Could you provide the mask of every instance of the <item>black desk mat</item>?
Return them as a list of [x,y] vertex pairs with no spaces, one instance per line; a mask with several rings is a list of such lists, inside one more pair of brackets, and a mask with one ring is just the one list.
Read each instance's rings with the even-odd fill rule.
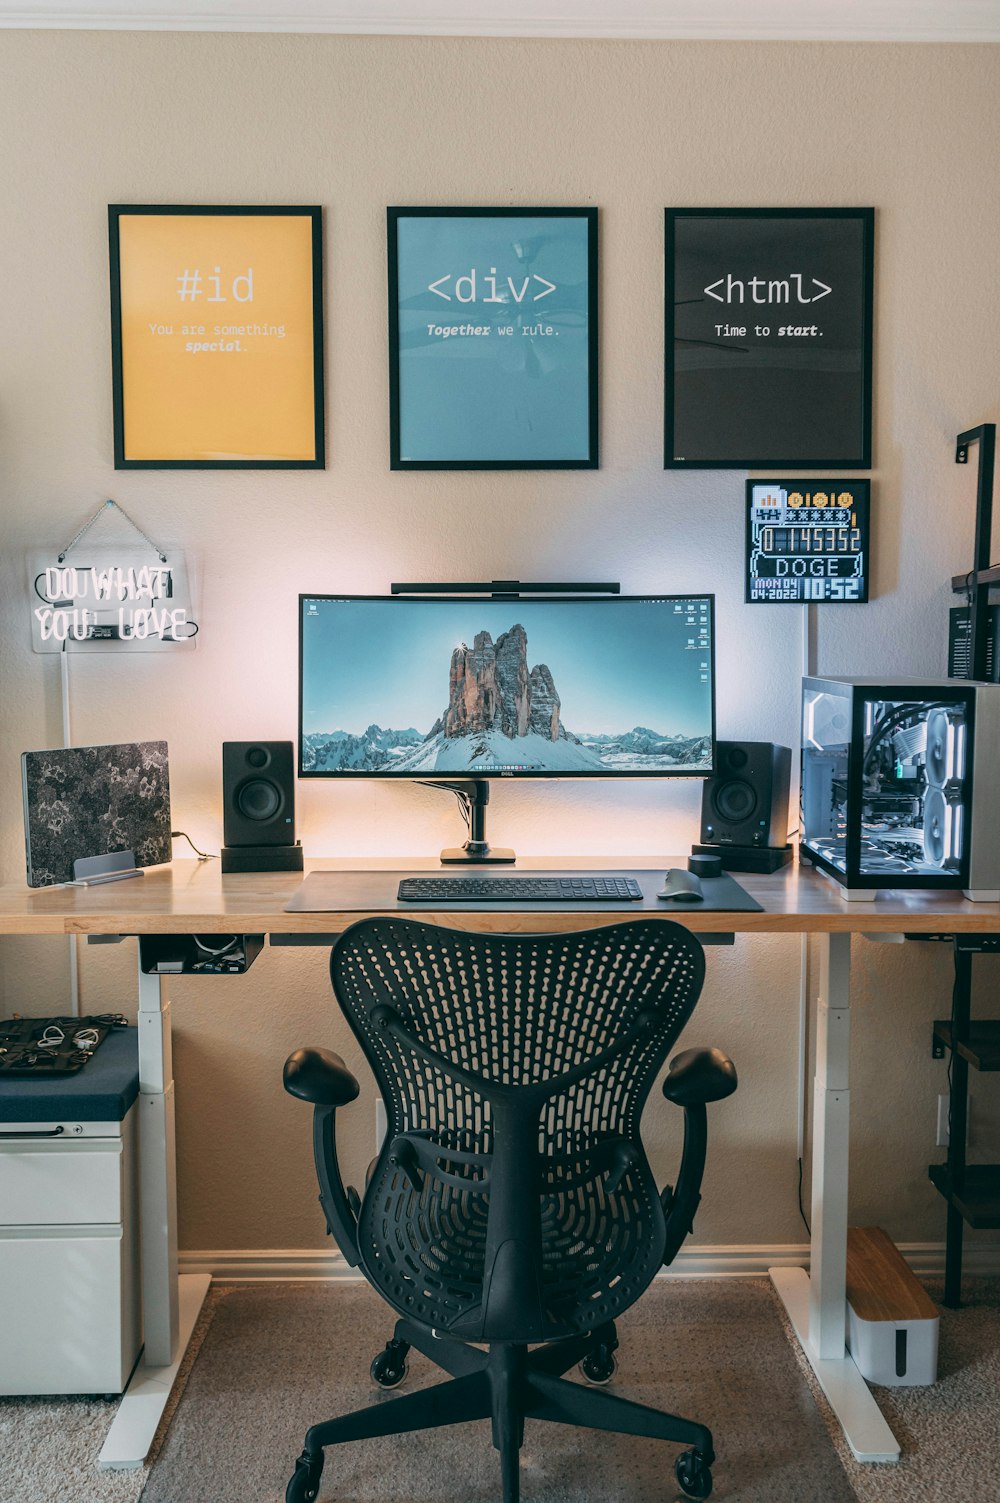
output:
[[[620,913],[623,917],[654,912],[662,915],[707,912],[761,912],[763,907],[727,873],[717,878],[701,879],[705,898],[700,902],[679,902],[655,897],[664,884],[665,869],[625,869],[610,871],[521,870],[513,872],[475,866],[466,872],[417,870],[315,871],[308,874],[284,909],[288,912],[473,913],[477,912],[593,914]],[[475,876],[567,877],[576,878],[586,875],[635,878],[644,893],[641,901],[536,902],[523,900],[490,901],[419,902],[401,901],[396,897],[400,880],[405,877],[459,878],[464,875]]]

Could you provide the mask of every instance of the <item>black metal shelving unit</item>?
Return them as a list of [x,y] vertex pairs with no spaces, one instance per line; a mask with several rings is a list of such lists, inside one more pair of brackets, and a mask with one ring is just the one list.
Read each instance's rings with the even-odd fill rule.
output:
[[969,610],[969,670],[966,676],[975,680],[986,680],[988,676],[988,640],[990,590],[1000,585],[1000,565],[991,562],[993,502],[996,444],[996,424],[983,424],[956,436],[956,464],[968,464],[972,447],[978,447],[978,466],[974,554],[972,568],[966,573],[953,576],[951,582],[954,593],[966,596]]
[[1000,1072],[1000,1020],[972,1020],[973,956],[978,953],[1000,953],[1000,935],[959,934],[951,937],[954,959],[954,982],[951,1019],[934,1021],[933,1048],[936,1057],[951,1053],[948,1154],[944,1163],[929,1166],[929,1177],[947,1203],[944,1305],[953,1308],[960,1306],[964,1231],[965,1223],[976,1229],[1000,1229],[1000,1164],[968,1164],[967,1157],[968,1092],[970,1068],[983,1072]]
[[[949,1142],[946,1162],[929,1166],[929,1177],[947,1203],[944,1305],[953,1308],[960,1306],[964,1227],[1000,1230],[1000,1164],[967,1164],[968,1085],[970,1068],[986,1073],[1000,1071],[1000,1020],[972,1020],[973,955],[1000,951],[1000,935],[959,934],[951,937],[954,960],[954,981],[951,1018],[934,1022],[933,1047],[935,1056],[951,1055],[949,1103]],[[970,572],[952,577],[952,590],[967,597],[969,610],[968,677],[974,680],[990,679],[988,638],[990,590],[1000,584],[1000,565],[991,564],[993,499],[997,425],[983,424],[956,436],[956,463],[968,464],[972,447],[979,446],[974,557]]]

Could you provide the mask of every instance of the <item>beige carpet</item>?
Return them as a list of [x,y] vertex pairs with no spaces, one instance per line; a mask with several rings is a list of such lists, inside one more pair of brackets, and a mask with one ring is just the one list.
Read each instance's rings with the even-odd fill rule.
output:
[[[903,1451],[896,1465],[862,1465],[855,1461],[796,1343],[795,1354],[818,1402],[860,1503],[996,1503],[1000,1498],[1000,1279],[967,1278],[963,1283],[964,1308],[956,1311],[942,1309],[937,1384],[924,1387],[872,1388],[878,1402]],[[929,1293],[939,1302],[944,1287],[928,1281]]]
[[[278,1503],[309,1423],[373,1402],[367,1365],[390,1332],[388,1311],[366,1285],[247,1286],[224,1294],[143,1496],[143,1503]],[[785,1336],[776,1299],[765,1281],[658,1282],[622,1320],[618,1393],[702,1420],[717,1433],[716,1490],[729,1503],[855,1503],[855,1497]],[[320,1500],[327,1503],[497,1503],[501,1491],[497,1461],[486,1422],[336,1448],[328,1452]],[[670,1503],[677,1495],[672,1472],[677,1449],[661,1443],[528,1421],[521,1484],[525,1503]],[[417,1354],[411,1358],[410,1386],[436,1381],[438,1371]]]
[[[811,1374],[793,1340],[779,1358],[771,1348],[784,1314],[764,1282],[658,1284],[623,1323],[624,1347],[618,1390],[661,1405],[689,1384],[689,1413],[715,1425],[720,1456],[715,1497],[737,1503],[753,1497],[805,1503],[920,1503],[996,1503],[1000,1489],[1000,1280],[966,1280],[964,1310],[942,1312],[940,1382],[932,1388],[875,1390],[905,1453],[899,1466],[860,1466],[850,1457],[821,1397],[819,1412],[811,1409]],[[277,1503],[306,1424],[341,1405],[370,1402],[366,1363],[388,1332],[386,1312],[362,1285],[311,1286],[298,1284],[211,1291],[186,1363],[187,1372],[216,1312],[221,1315],[151,1472],[99,1473],[93,1468],[115,1405],[102,1400],[0,1400],[0,1503],[136,1503],[150,1478],[142,1503]],[[323,1502],[471,1503],[498,1498],[495,1459],[483,1426],[407,1439],[408,1454],[375,1441],[331,1453],[324,1476]],[[523,1475],[525,1503],[673,1502],[671,1448],[607,1438],[619,1462],[617,1472],[602,1435],[529,1425]],[[816,1413],[824,1414],[844,1467],[827,1490],[828,1447],[815,1425]],[[822,1480],[803,1475],[794,1445],[803,1443],[820,1457]],[[720,1368],[699,1411],[695,1400],[703,1366],[716,1360],[722,1345]],[[431,1369],[415,1356],[409,1384],[425,1380]],[[784,1392],[775,1423],[775,1371]],[[354,1307],[350,1322],[339,1319],[345,1295]],[[800,1379],[786,1390],[789,1361]],[[324,1341],[321,1363],[307,1358]],[[747,1493],[763,1477],[767,1491]]]
[[[0,1397],[0,1503],[137,1503],[149,1475],[150,1466],[128,1471],[97,1471],[96,1463],[119,1401],[89,1397],[50,1399]],[[154,1460],[183,1392],[215,1312],[219,1294],[211,1289],[196,1325],[150,1455]]]

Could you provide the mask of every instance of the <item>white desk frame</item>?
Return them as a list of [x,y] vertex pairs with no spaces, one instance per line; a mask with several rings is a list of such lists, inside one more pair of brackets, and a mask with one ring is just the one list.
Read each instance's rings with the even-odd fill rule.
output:
[[808,1360],[857,1460],[866,1462],[896,1462],[901,1448],[845,1346],[850,1114],[849,1064],[851,934],[826,932],[820,936],[821,950],[813,1111],[811,1246],[810,1271],[776,1267],[768,1271]]
[[125,1392],[98,1459],[99,1469],[128,1469],[142,1466],[150,1449],[211,1282],[209,1275],[178,1275],[175,1125],[170,1006],[164,976],[143,974],[140,959],[138,1029],[139,1073],[139,1145],[142,1305],[144,1350]]

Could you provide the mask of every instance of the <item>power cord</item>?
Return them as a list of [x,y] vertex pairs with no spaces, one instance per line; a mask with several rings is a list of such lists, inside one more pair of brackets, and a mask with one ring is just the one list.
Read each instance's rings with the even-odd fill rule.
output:
[[198,848],[191,839],[187,832],[180,830],[170,831],[171,839],[180,838],[185,839],[200,861],[205,861],[211,859],[218,859],[218,856],[212,853],[205,853]]
[[227,955],[239,944],[240,936],[236,934],[227,937],[222,935],[218,936],[212,936],[213,939],[223,939],[223,944],[216,946],[207,945],[201,936],[194,934],[192,938],[196,947],[201,954],[208,957],[219,957]]
[[806,1217],[803,1202],[803,1160],[800,1156],[797,1161],[798,1165],[798,1205],[800,1216],[808,1234],[811,1239],[811,1229],[810,1224]]
[[464,823],[469,834],[471,837],[471,818],[468,800],[456,790],[452,790],[455,794],[461,813]]

